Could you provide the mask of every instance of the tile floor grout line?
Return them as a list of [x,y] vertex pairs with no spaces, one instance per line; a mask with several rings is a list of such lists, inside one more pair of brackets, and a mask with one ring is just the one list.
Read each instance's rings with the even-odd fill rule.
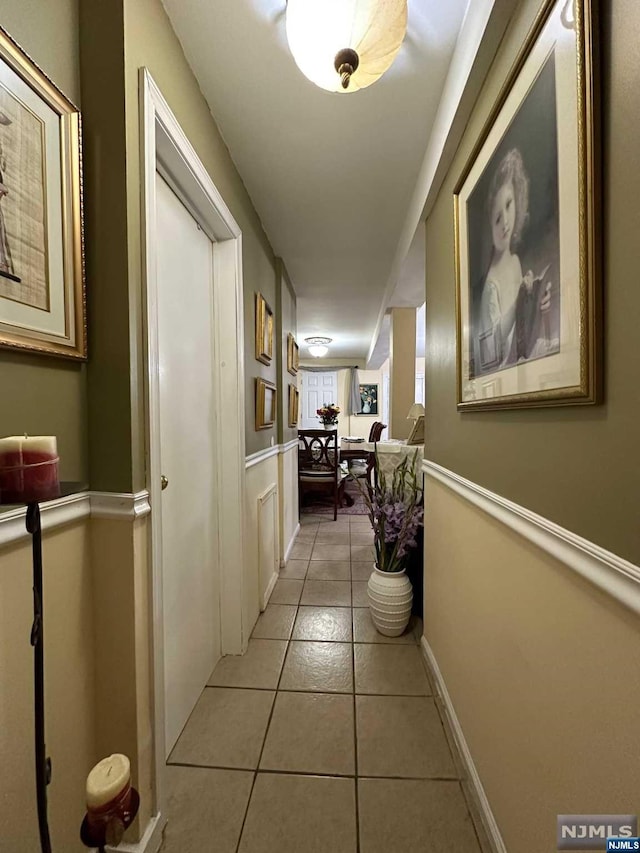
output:
[[[330,695],[352,695],[375,698],[405,698],[428,699],[435,700],[434,696],[429,694],[385,693],[364,693],[354,692],[354,689],[337,691],[328,689],[308,688],[284,688],[223,685],[205,685],[205,689],[242,690],[265,692],[310,693],[322,693]],[[282,641],[285,642],[296,642],[300,643],[309,642],[324,642],[326,641],[305,640]],[[335,644],[349,645],[349,641],[331,641]]]
[[260,769],[223,765],[195,764],[184,762],[170,762],[167,766],[176,767],[182,767],[192,769],[219,770],[242,773],[268,773],[276,775],[293,776],[304,776],[328,778],[363,779],[389,780],[396,781],[428,781],[460,784],[464,781],[461,777],[443,776],[420,776],[384,775],[373,773],[359,775],[339,773],[327,773],[315,771],[291,770],[264,768]]
[[351,623],[352,641],[351,645],[352,655],[353,700],[352,698],[353,716],[354,756],[355,782],[354,789],[355,805],[356,853],[360,853],[361,846],[360,839],[359,800],[359,789],[358,780],[359,776],[358,759],[357,715],[356,698],[356,676],[355,653],[355,638],[353,613],[354,609],[352,605],[351,610]]
[[240,846],[246,822],[252,797],[257,777],[257,769],[253,773],[253,777],[251,787],[244,812],[242,823],[241,825],[237,843],[235,849],[236,853],[239,853]]
[[239,853],[239,851],[253,795],[269,730],[273,716],[278,695],[278,689],[281,679],[291,642],[291,638],[294,629],[299,607],[298,603],[291,630],[291,634],[287,642],[277,683],[275,690],[268,720],[265,728],[264,735],[254,774],[245,812],[236,847],[236,853]]

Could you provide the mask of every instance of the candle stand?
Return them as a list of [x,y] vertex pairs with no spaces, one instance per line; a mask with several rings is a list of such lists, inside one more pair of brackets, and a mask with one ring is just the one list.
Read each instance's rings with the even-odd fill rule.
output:
[[27,505],[26,528],[32,538],[33,576],[33,611],[34,615],[31,633],[31,644],[34,648],[34,696],[35,718],[35,749],[37,808],[41,849],[42,853],[51,853],[51,846],[47,813],[47,787],[51,779],[51,760],[46,756],[45,735],[44,690],[43,584],[41,526],[39,504],[34,502]]
[[[41,520],[39,503],[84,490],[86,486],[79,483],[60,484],[58,476],[58,462],[56,438],[52,436],[31,437],[24,435],[0,439],[0,505],[26,505],[26,529],[32,539],[33,591],[33,619],[30,638],[34,651],[34,729],[37,811],[41,853],[52,853],[47,811],[47,787],[51,780],[51,762],[46,753],[45,731],[44,660],[44,610]],[[118,846],[125,831],[135,819],[139,805],[139,794],[130,784],[130,763],[126,756],[114,755],[95,766],[87,780],[87,813],[83,821],[80,834],[84,844],[105,853],[105,846]],[[100,779],[100,768],[107,762],[106,779]],[[118,768],[119,761],[120,774],[108,775]]]

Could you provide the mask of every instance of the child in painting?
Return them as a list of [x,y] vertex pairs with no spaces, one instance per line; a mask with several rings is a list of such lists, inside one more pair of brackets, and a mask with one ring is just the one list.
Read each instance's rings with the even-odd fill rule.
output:
[[[498,166],[491,182],[487,201],[492,243],[492,252],[489,269],[483,285],[477,312],[477,359],[480,373],[491,372],[530,357],[531,347],[527,336],[522,334],[522,308],[525,296],[531,293],[534,277],[530,270],[524,278],[519,255],[514,251],[518,246],[528,220],[529,182],[520,151],[515,148],[507,153]],[[550,284],[540,290],[533,311],[534,317],[539,319],[542,312],[548,312],[550,305]],[[529,335],[537,324],[528,322]]]

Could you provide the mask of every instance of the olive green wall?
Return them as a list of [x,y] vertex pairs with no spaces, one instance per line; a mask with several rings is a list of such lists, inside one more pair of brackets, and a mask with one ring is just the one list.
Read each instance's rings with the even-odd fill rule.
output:
[[130,344],[127,248],[126,175],[123,12],[120,0],[105,0],[97,4],[87,0],[80,0],[81,54],[85,164],[85,231],[88,292],[90,361],[88,375],[91,486],[100,491],[130,492],[132,485],[132,463],[131,444],[132,422],[129,360]]
[[638,484],[640,480],[640,456],[637,439],[640,414],[638,320],[640,313],[637,242],[640,231],[640,149],[637,143],[637,129],[640,124],[640,66],[637,60],[637,32],[640,27],[640,5],[634,0],[611,0],[603,5],[601,31],[604,176],[603,223],[605,402],[600,406],[461,414],[456,409],[455,303],[453,190],[503,82],[539,6],[541,0],[524,0],[509,30],[485,84],[454,161],[426,224],[427,345],[426,372],[428,458],[514,501],[628,559],[640,564],[640,529],[638,523]]
[[[0,387],[2,391],[2,404],[0,408],[0,435],[28,432],[32,434],[53,434],[58,436],[61,479],[85,482],[88,476],[87,441],[86,366],[57,358],[27,355],[13,351],[0,350]],[[81,107],[78,31],[78,0],[57,0],[56,4],[47,0],[3,0],[0,12],[0,24],[75,104]]]
[[[160,0],[124,0],[127,137],[127,161],[129,274],[132,338],[138,343],[142,341],[140,313],[141,276],[138,72],[141,66],[147,67],[241,229],[243,249],[246,423],[246,454],[268,447],[277,429],[256,432],[254,428],[254,377],[261,376],[276,383],[276,357],[268,367],[254,359],[254,310],[255,292],[260,291],[275,310],[276,300],[275,257],[254,207],[175,35]],[[143,486],[143,403],[140,381],[133,391],[133,433],[134,489]],[[139,347],[132,354],[132,362],[141,377],[142,353]]]
[[288,334],[291,333],[297,341],[297,328],[296,295],[284,263],[278,257],[276,270],[277,280],[276,321],[276,337],[274,345],[277,351],[278,361],[277,367],[279,380],[278,384],[279,404],[278,442],[285,443],[297,437],[297,427],[289,428],[289,384],[297,386],[297,378],[287,371],[287,361]]

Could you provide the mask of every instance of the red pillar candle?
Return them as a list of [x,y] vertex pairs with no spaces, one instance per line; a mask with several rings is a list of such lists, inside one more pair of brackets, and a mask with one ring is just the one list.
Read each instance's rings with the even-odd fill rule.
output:
[[54,498],[59,495],[58,458],[56,436],[35,436],[31,437],[24,435],[0,439],[0,503],[5,504],[30,503]]
[[131,787],[130,776],[130,762],[126,755],[114,754],[100,761],[91,771],[87,779],[86,790],[87,812],[81,828],[81,839],[86,846],[96,846],[101,847],[107,844],[118,846],[125,831],[135,818],[139,804],[139,797],[137,791]]

